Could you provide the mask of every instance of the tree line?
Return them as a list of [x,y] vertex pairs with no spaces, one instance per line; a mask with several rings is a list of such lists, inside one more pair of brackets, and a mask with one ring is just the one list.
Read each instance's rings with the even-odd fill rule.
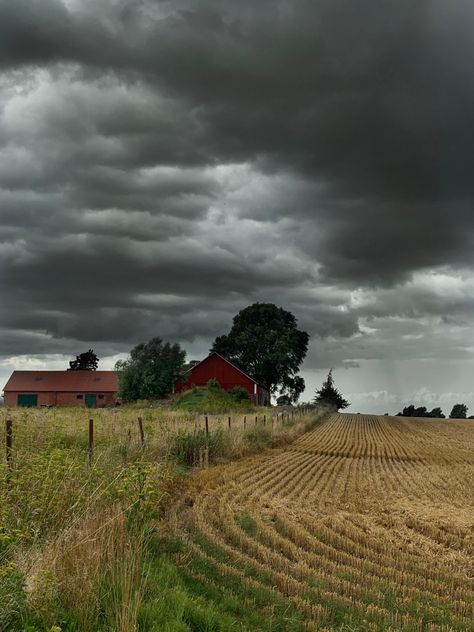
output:
[[[272,394],[278,393],[290,403],[295,403],[305,388],[304,379],[297,373],[308,351],[309,334],[299,329],[294,314],[270,303],[256,303],[241,310],[234,318],[229,333],[216,337],[210,350],[223,356],[257,381],[266,386]],[[125,360],[119,360],[115,367],[119,377],[119,396],[125,401],[166,398],[172,393],[175,385],[184,378],[184,374],[192,365],[185,362],[187,352],[177,343],[164,342],[161,337],[154,337],[150,341],[136,345]],[[69,370],[97,370],[98,360],[92,349],[71,361]]]
[[[216,337],[210,349],[225,357],[257,381],[266,386],[272,394],[278,393],[277,405],[294,405],[305,388],[305,381],[297,372],[307,353],[309,338],[308,333],[298,329],[295,315],[271,303],[256,303],[241,310],[234,318],[229,333]],[[117,362],[115,368],[119,376],[119,395],[124,402],[167,398],[171,395],[176,384],[184,378],[186,371],[193,367],[193,362],[186,364],[186,351],[177,343],[164,342],[160,337],[154,337],[150,341],[136,345],[131,351],[128,358]],[[316,391],[312,404],[325,405],[337,410],[347,408],[350,404],[335,386],[331,368],[321,388]],[[446,418],[441,408],[437,406],[430,411],[424,406],[416,407],[412,404],[402,409],[396,416],[424,418]],[[69,370],[97,370],[99,359],[93,350],[89,349],[70,362]],[[455,403],[449,415],[450,419],[467,419],[468,407],[462,403]]]
[[[417,407],[413,405],[409,405],[400,412],[396,416],[426,418],[446,418],[440,407],[435,407],[429,412],[425,406]],[[462,403],[456,403],[453,407],[449,415],[449,419],[466,419],[467,417],[468,407]],[[472,416],[468,418],[474,418],[474,416]]]
[[[277,404],[295,404],[305,388],[305,381],[298,373],[308,349],[309,334],[298,328],[295,315],[271,303],[256,303],[241,310],[234,318],[229,333],[216,337],[209,351],[219,353],[257,381],[266,386],[273,395],[278,394]],[[119,395],[124,402],[169,397],[177,383],[183,379],[187,370],[192,368],[192,363],[186,364],[186,351],[177,343],[164,342],[161,337],[154,337],[150,341],[136,345],[125,360],[119,360],[115,367],[119,377]],[[327,404],[338,409],[347,407],[349,404],[335,388],[331,370],[321,389],[316,392],[314,403]],[[71,362],[68,370],[96,370],[99,360],[91,348]]]

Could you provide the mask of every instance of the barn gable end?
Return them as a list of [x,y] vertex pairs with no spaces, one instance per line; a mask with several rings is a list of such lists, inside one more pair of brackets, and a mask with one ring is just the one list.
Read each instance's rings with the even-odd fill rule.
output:
[[270,395],[267,388],[260,384],[250,376],[218,353],[212,352],[209,356],[189,369],[184,378],[186,379],[176,385],[175,391],[180,392],[191,388],[194,386],[206,386],[209,380],[214,379],[218,381],[221,387],[225,390],[229,390],[236,386],[239,386],[247,390],[253,403],[265,405],[270,403]]

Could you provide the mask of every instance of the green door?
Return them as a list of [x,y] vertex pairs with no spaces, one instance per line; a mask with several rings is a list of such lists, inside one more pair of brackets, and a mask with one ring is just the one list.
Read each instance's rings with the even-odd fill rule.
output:
[[85,397],[85,406],[89,408],[94,408],[96,405],[96,395],[94,394],[86,394]]
[[22,393],[18,394],[18,406],[23,407],[36,407],[37,405],[38,395],[36,394],[20,394]]

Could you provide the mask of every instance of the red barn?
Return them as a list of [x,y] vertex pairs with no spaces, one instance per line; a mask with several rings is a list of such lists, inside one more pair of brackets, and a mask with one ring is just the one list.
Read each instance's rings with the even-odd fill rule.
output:
[[229,390],[236,386],[242,387],[248,392],[253,403],[259,405],[270,405],[270,394],[269,389],[261,384],[228,360],[216,352],[212,352],[208,357],[192,366],[187,372],[185,376],[185,380],[177,384],[175,388],[175,392],[180,392],[191,388],[194,386],[206,386],[209,380],[214,379],[218,381],[221,387],[225,390]]
[[117,374],[113,371],[95,371],[81,370],[79,371],[14,371],[4,388],[4,403],[6,407],[61,406],[85,406],[90,408],[99,407],[114,406],[117,400],[118,382]]

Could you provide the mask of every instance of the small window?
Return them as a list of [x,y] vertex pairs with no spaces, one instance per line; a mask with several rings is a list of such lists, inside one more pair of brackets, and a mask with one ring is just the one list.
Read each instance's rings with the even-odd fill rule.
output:
[[98,382],[102,379],[99,377],[94,377],[93,381],[96,382]]
[[39,382],[43,380],[43,377],[41,376],[36,376],[35,379],[36,382]]
[[77,394],[76,398],[79,400],[83,399],[83,394]]
[[99,394],[98,397],[98,399],[102,400],[103,398],[104,400],[104,396],[103,394]]

